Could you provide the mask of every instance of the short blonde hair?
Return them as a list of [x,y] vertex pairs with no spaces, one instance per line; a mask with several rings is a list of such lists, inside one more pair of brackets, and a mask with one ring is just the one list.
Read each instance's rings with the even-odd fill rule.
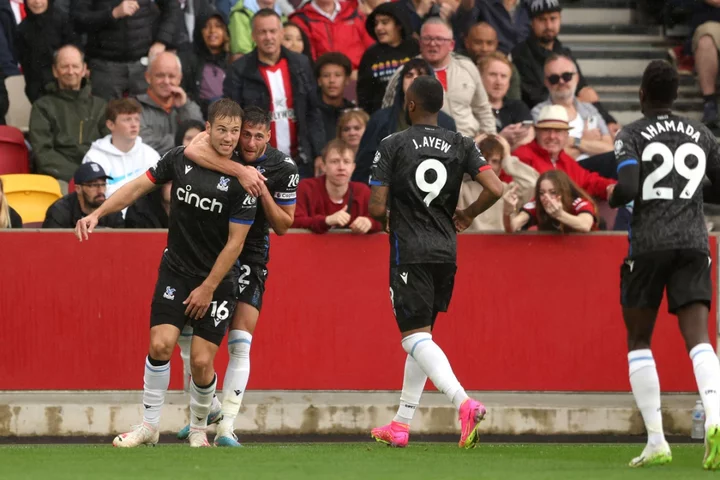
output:
[[336,137],[341,139],[341,134],[344,127],[352,120],[358,120],[366,127],[369,120],[369,115],[363,110],[359,108],[354,108],[343,111],[341,115],[338,120],[336,132]]
[[[353,152],[350,146],[345,142],[339,138],[335,138],[329,142],[322,150],[322,160],[325,164],[328,155],[332,151],[338,151],[341,155],[347,151],[348,151],[352,154]],[[353,158],[354,160],[354,153]]]
[[509,60],[502,52],[496,51],[480,59],[478,63],[478,67],[481,74],[489,67],[490,63],[494,61],[498,61],[506,65],[510,69],[512,77],[512,64]]

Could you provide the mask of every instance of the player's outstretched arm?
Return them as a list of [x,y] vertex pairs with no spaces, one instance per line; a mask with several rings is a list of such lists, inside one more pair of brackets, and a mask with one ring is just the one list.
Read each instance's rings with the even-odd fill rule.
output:
[[225,277],[239,256],[244,245],[246,237],[251,225],[232,222],[230,222],[228,240],[225,246],[218,256],[209,275],[200,286],[193,290],[183,304],[187,305],[185,314],[191,318],[198,319],[202,318],[205,314],[212,300],[213,294],[220,283]]
[[122,187],[105,201],[99,208],[89,215],[79,220],[76,225],[75,234],[80,241],[89,240],[89,234],[92,233],[99,220],[104,216],[113,213],[118,212],[129,206],[141,197],[154,189],[156,185],[146,175],[142,175]]
[[387,202],[389,187],[380,185],[372,185],[368,211],[370,216],[382,224],[385,225],[387,214]]
[[226,157],[221,156],[212,146],[210,142],[210,135],[206,132],[200,132],[185,149],[184,155],[200,166],[229,176],[236,177],[245,190],[255,197],[259,197],[261,193],[261,186],[267,179],[254,168],[242,165]]

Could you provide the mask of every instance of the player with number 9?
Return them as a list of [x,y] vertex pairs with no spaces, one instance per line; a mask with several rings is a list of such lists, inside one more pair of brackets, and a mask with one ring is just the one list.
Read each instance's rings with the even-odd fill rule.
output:
[[[214,444],[223,447],[239,447],[240,443],[234,433],[234,422],[239,412],[250,373],[250,351],[252,336],[259,318],[268,273],[270,226],[279,235],[285,234],[293,222],[299,177],[296,165],[289,157],[269,145],[271,120],[268,113],[257,107],[248,107],[244,112],[238,148],[242,165],[255,167],[267,180],[259,200],[254,224],[248,233],[246,242],[237,264],[237,306],[231,322],[228,337],[229,362],[223,384],[223,404],[214,398],[208,422],[219,422]],[[234,171],[241,164],[214,154],[201,136],[186,149],[186,155],[196,161],[201,166],[234,176]],[[178,438],[185,439],[190,432],[187,426],[178,433]],[[182,335],[192,335],[192,328],[186,327]],[[223,306],[218,306],[219,313]]]
[[[434,384],[457,408],[462,430],[459,447],[473,448],[478,440],[478,426],[486,411],[481,403],[468,397],[455,375],[444,353],[434,341],[431,335],[438,313],[447,311],[452,294],[456,269],[456,233],[467,228],[475,217],[494,204],[503,193],[503,185],[486,162],[472,139],[437,126],[438,113],[443,105],[443,87],[434,77],[420,76],[413,81],[406,93],[406,108],[412,127],[381,140],[372,170],[370,214],[382,223],[386,221],[389,206],[389,228],[391,248],[390,298],[402,338],[401,344],[406,353],[405,374],[399,409],[391,424],[373,429],[370,435],[378,441],[396,447],[408,445],[410,424],[428,377]],[[457,205],[463,176],[466,172],[484,187],[478,199],[464,210],[458,210]]]
[[679,81],[676,70],[666,61],[652,61],[645,70],[639,95],[644,117],[624,127],[616,136],[615,149],[619,182],[610,197],[610,206],[617,207],[633,202],[629,252],[621,268],[621,302],[627,331],[629,374],[632,391],[648,432],[648,442],[642,453],[630,462],[631,468],[666,464],[672,460],[670,448],[665,439],[662,424],[659,378],[650,346],[653,329],[664,291],[667,291],[668,310],[678,317],[680,330],[690,357],[706,415],[704,469],[714,470],[720,468],[720,363],[708,335],[708,316],[713,294],[708,236],[703,213],[703,192],[700,188],[703,178],[708,175],[716,192],[720,186],[720,149],[713,133],[699,122],[674,115],[671,110],[677,95]]

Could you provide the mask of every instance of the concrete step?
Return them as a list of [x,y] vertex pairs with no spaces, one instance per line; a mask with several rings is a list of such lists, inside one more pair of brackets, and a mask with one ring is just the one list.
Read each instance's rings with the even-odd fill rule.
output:
[[634,42],[638,44],[651,45],[674,45],[678,42],[671,42],[663,36],[661,31],[647,33],[645,34],[633,33],[629,34],[608,32],[609,33],[599,33],[590,30],[588,25],[586,28],[567,28],[563,26],[560,35],[561,42],[570,44],[577,43],[600,44],[623,43]]
[[[487,405],[488,415],[481,426],[481,433],[514,435],[523,434],[551,435],[556,434],[619,434],[642,435],[645,431],[642,419],[631,394],[534,393],[530,392],[467,392]],[[368,392],[248,391],[236,422],[237,431],[241,434],[368,434],[371,428],[390,422],[397,409],[399,392]],[[142,418],[142,392],[117,392],[0,392],[0,436],[46,436],[111,435],[127,431]],[[413,422],[413,432],[420,434],[457,434],[459,430],[456,410],[439,392],[425,392]],[[663,395],[663,412],[666,434],[689,435],[691,424],[691,412],[697,398],[696,394]],[[188,396],[180,391],[167,394],[162,414],[161,433],[175,433],[189,422]]]
[[[631,110],[616,110],[610,109],[610,112],[621,125],[626,125],[642,117],[642,114],[639,108]],[[702,111],[692,110],[694,111],[676,111],[676,113],[682,116],[700,121],[702,117]]]
[[[608,94],[600,96],[602,103],[608,110],[631,111],[640,111],[640,103],[638,98],[629,96]],[[703,106],[702,98],[696,97],[694,98],[679,98],[674,104],[674,110],[683,114],[696,111],[702,112]]]
[[577,44],[570,47],[573,55],[579,60],[587,59],[598,60],[609,60],[613,61],[618,59],[625,60],[644,60],[649,61],[658,59],[661,60],[668,59],[667,48],[659,47],[644,47],[640,46],[632,47],[623,44],[614,47]]
[[598,59],[586,59],[578,58],[578,63],[583,74],[590,77],[614,77],[620,73],[627,76],[642,76],[650,60],[646,59],[617,59],[611,60],[606,58]]
[[563,29],[566,25],[579,24],[605,25],[620,24],[630,24],[633,22],[634,14],[633,10],[626,8],[577,8],[573,5],[568,8],[564,8],[562,12],[562,19]]
[[[625,85],[621,84],[613,85],[601,85],[595,84],[593,87],[603,99],[609,96],[620,97],[631,101],[638,98],[638,94],[639,84],[633,85]],[[699,89],[694,85],[688,86],[680,86],[678,90],[678,99],[692,99],[701,98]]]
[[[612,77],[608,76],[597,76],[589,75],[583,72],[589,84],[595,87],[603,85],[631,85],[639,88],[642,79],[642,75],[626,76],[624,71],[622,76],[616,76]],[[684,87],[689,86],[697,87],[697,83],[694,76],[688,75],[679,75],[679,84]]]
[[637,5],[635,1],[619,0],[573,0],[571,1],[565,1],[563,4],[564,7],[563,14],[569,9],[626,9],[635,9]]
[[604,36],[609,35],[630,36],[634,35],[643,36],[653,36],[658,37],[662,35],[662,27],[654,25],[616,24],[591,24],[587,23],[583,24],[566,24],[564,20],[560,32],[560,38],[562,41],[565,35],[593,35]]

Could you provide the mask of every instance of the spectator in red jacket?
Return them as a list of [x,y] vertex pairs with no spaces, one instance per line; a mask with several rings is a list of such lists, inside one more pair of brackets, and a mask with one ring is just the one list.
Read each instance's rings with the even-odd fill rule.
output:
[[589,171],[580,166],[575,159],[565,153],[564,149],[569,143],[569,132],[570,128],[566,109],[558,105],[548,105],[541,110],[535,124],[536,138],[531,142],[516,149],[513,154],[523,162],[531,166],[540,174],[555,169],[564,171],[579,187],[586,191],[593,197],[606,201],[616,182]]
[[368,208],[370,193],[369,187],[362,183],[349,181],[355,167],[353,152],[350,147],[339,139],[333,139],[323,151],[323,159],[325,175],[301,180],[297,192],[297,206],[292,228],[308,229],[315,233],[325,233],[332,228],[349,228],[353,233],[364,234],[377,232],[382,229],[381,225],[369,217]]
[[328,52],[339,51],[345,54],[352,61],[353,79],[355,79],[361,59],[366,49],[375,42],[365,29],[365,18],[358,12],[356,3],[334,0],[313,0],[304,5],[290,16],[290,21],[296,24],[302,29],[309,39],[314,60]]

